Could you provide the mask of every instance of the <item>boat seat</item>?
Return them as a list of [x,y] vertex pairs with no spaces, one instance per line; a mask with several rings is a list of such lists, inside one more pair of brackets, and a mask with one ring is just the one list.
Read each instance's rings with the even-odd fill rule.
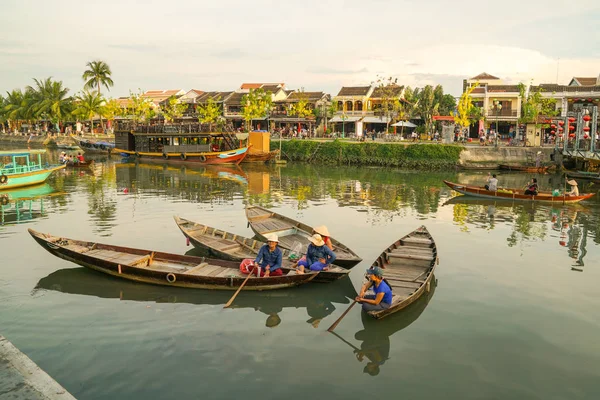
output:
[[220,251],[226,252],[240,247],[240,245],[236,243],[234,244],[223,244],[219,245],[218,243],[216,244],[213,245],[213,246]]
[[424,254],[406,253],[400,253],[390,252],[389,254],[388,252],[388,257],[407,259],[419,260],[432,261],[434,258],[433,254],[429,255]]
[[193,274],[200,270],[201,269],[209,265],[207,262],[203,262],[199,264],[198,265],[191,268],[184,272],[187,274]]

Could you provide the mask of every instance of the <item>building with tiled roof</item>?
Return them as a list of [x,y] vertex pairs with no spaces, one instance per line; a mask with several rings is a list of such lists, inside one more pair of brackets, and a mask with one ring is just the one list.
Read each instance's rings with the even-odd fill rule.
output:
[[[319,123],[322,116],[325,116],[331,100],[330,95],[323,92],[315,92],[293,91],[283,100],[274,101],[270,119],[273,123],[275,128],[289,128],[293,125],[300,125],[300,129],[304,128],[310,130],[314,125]],[[307,108],[313,111],[313,115],[307,116],[303,116],[293,115],[294,105],[304,100],[307,102]]]
[[181,89],[173,89],[169,90],[151,90],[144,92],[140,97],[148,99],[151,101],[157,106],[163,101],[173,96],[180,97],[187,93]]
[[600,76],[596,77],[573,77],[570,82],[568,86],[600,86]]

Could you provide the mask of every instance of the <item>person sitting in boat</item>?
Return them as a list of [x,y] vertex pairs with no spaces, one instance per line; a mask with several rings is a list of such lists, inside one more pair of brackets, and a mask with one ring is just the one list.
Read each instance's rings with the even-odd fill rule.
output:
[[534,196],[538,194],[538,187],[537,180],[536,178],[532,178],[532,179],[528,184],[526,189],[524,192],[525,195],[534,195]]
[[328,270],[330,265],[335,261],[336,257],[335,253],[326,245],[321,235],[316,233],[308,239],[312,242],[308,246],[306,255],[299,260],[297,272],[300,274],[304,273],[306,268],[312,271],[321,271]]
[[[373,266],[367,270],[367,275],[368,281],[363,286],[359,294],[355,299],[357,302],[361,303],[364,311],[380,311],[388,308],[391,306],[393,294],[392,295],[392,290],[388,284],[383,279],[383,269],[377,266]],[[370,288],[374,291],[374,295],[365,295],[366,291]]]
[[79,152],[77,156],[77,159],[79,163],[84,163],[85,161],[85,160],[82,154]]
[[330,234],[327,228],[324,224],[323,226],[319,226],[315,228],[314,229],[314,233],[320,234],[323,240],[328,247],[332,250],[333,250],[333,245],[330,238]]
[[274,234],[266,235],[267,240],[267,244],[263,245],[260,249],[256,258],[254,261],[254,267],[251,272],[258,276],[264,277],[273,276],[283,276],[283,271],[281,270],[283,254],[281,250],[278,246],[278,236]]
[[573,179],[566,182],[570,185],[571,185],[571,191],[567,192],[566,195],[569,196],[579,196],[578,183],[574,180]]
[[490,176],[490,173],[488,173],[488,177],[487,184],[484,186],[486,190],[491,191],[497,191],[498,178],[497,180],[496,175],[497,174],[494,174]]
[[65,162],[66,156],[66,152],[62,151],[59,157],[59,162],[60,164],[64,164],[66,161]]

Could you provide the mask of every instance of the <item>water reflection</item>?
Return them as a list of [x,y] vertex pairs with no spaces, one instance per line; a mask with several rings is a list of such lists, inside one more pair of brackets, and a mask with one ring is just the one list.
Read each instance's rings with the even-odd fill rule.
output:
[[[50,290],[64,293],[118,299],[126,301],[136,301],[162,303],[185,303],[203,305],[224,305],[230,298],[233,293],[220,291],[196,290],[164,287],[132,282],[116,278],[83,267],[58,270],[41,279],[33,290],[32,295],[40,295],[40,290]],[[319,327],[319,322],[335,310],[334,304],[347,304],[357,295],[350,279],[345,278],[324,286],[319,284],[305,285],[297,288],[260,292],[244,292],[237,296],[231,309],[244,309],[251,308],[266,315],[265,325],[272,328],[281,324],[281,312],[286,308],[305,309],[310,318],[306,321],[315,328]]]
[[405,309],[388,317],[381,320],[376,320],[365,313],[361,311],[361,317],[363,325],[363,329],[355,333],[354,339],[361,342],[357,347],[334,332],[334,335],[352,348],[358,362],[362,363],[365,362],[363,372],[373,376],[378,375],[385,362],[389,359],[390,351],[390,337],[397,332],[406,328],[419,318],[429,303],[434,293],[438,283],[437,279],[433,276],[432,281],[431,290]]
[[42,184],[33,186],[10,190],[0,192],[0,225],[20,223],[26,222],[46,215],[46,207],[51,197],[64,195],[65,193],[56,190],[48,184]]

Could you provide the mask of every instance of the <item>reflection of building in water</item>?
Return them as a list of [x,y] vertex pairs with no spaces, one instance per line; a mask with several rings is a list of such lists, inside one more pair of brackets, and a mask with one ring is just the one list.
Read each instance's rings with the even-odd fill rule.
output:
[[567,252],[570,258],[575,260],[571,269],[582,272],[584,264],[583,260],[587,252],[587,241],[588,229],[585,223],[579,223],[577,211],[561,210],[560,213],[553,210],[552,217],[552,229],[560,233],[559,245],[567,248]]
[[268,194],[270,191],[270,172],[267,170],[245,170],[248,180],[248,192],[251,194]]
[[419,318],[427,306],[433,295],[438,282],[434,275],[432,281],[431,290],[405,309],[386,318],[380,320],[376,320],[364,312],[361,312],[361,317],[363,324],[363,329],[355,333],[355,339],[361,342],[360,347],[355,346],[335,333],[333,334],[354,349],[354,353],[357,360],[362,363],[366,361],[363,372],[373,376],[378,375],[382,367],[390,357],[390,350],[391,346],[390,337],[395,333],[406,328]]

